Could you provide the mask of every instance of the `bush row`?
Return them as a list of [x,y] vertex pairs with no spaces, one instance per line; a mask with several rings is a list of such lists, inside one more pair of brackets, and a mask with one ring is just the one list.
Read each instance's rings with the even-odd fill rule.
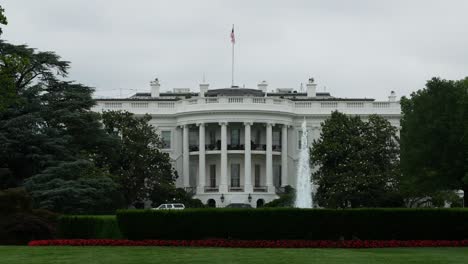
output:
[[212,209],[162,210],[121,210],[117,212],[118,223],[123,236],[131,240],[152,239],[210,239],[214,238],[223,239],[264,240],[296,239],[313,240],[346,240],[350,239],[371,240],[460,240],[468,238],[468,210],[462,209],[349,209],[343,210],[309,209],[265,208],[263,209]]
[[398,247],[468,247],[468,240],[457,241],[439,240],[409,240],[405,241],[391,240],[355,240],[341,241],[319,240],[226,240],[220,239],[198,240],[139,240],[141,241],[129,240],[97,239],[73,239],[69,240],[38,240],[32,241],[27,245],[32,246],[172,246],[176,247],[180,246],[185,247],[224,247],[247,248],[375,248]]
[[94,216],[90,215],[82,216],[75,216],[72,215],[68,216],[64,216],[60,217],[59,221],[58,230],[58,236],[61,238],[100,239],[117,239],[122,238],[117,222],[116,217],[112,215],[100,216]]

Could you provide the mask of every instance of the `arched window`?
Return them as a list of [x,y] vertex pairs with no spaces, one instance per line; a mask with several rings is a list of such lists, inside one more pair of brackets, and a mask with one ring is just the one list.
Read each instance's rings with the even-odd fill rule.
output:
[[213,199],[209,199],[207,202],[207,206],[211,208],[215,208],[216,206],[216,201]]
[[262,199],[258,199],[256,204],[258,205],[255,207],[259,208],[263,207],[264,203],[264,200]]

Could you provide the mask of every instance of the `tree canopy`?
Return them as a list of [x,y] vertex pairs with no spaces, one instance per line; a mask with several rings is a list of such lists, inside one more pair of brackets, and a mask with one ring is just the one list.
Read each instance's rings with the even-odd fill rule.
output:
[[105,207],[112,211],[114,201],[110,202],[106,201],[118,187],[105,168],[97,167],[95,160],[114,152],[116,139],[105,132],[98,113],[90,111],[95,102],[92,97],[93,89],[78,83],[64,81],[69,68],[69,62],[63,60],[53,52],[40,52],[25,45],[13,45],[0,40],[0,83],[3,87],[0,99],[0,186],[5,189],[24,185],[31,193],[35,206],[61,212],[76,213],[101,211]]
[[[0,24],[5,25],[7,25],[7,19],[5,15],[4,14],[4,10],[0,4]],[[3,33],[2,30],[1,26],[0,29],[0,36]]]
[[396,193],[399,179],[399,146],[397,134],[397,128],[393,127],[385,118],[375,115],[369,116],[368,121],[363,121],[357,116],[350,116],[337,112],[333,112],[330,118],[322,124],[322,131],[319,139],[313,142],[311,150],[311,164],[318,166],[318,170],[313,173],[313,179],[319,186],[315,198],[320,206],[336,208],[355,207],[380,207],[401,205]]
[[442,191],[463,189],[465,193],[465,203],[468,204],[468,78],[457,81],[445,80],[438,78],[433,78],[427,82],[426,87],[411,94],[409,98],[403,97],[401,101],[403,116],[401,123],[402,127],[401,136],[402,145],[401,152],[401,159],[403,175],[403,186],[407,196],[414,197],[432,196]]
[[145,115],[141,117],[137,117],[131,113],[123,111],[109,111],[102,114],[106,132],[120,139],[119,147],[114,156],[105,158],[102,162],[108,166],[111,173],[116,176],[116,179],[122,188],[122,192],[128,205],[130,205],[135,202],[151,199],[155,202],[163,202],[173,196],[175,191],[174,183],[177,177],[176,171],[173,168],[169,155],[160,150],[162,143],[153,126],[149,124],[151,117],[150,115]]

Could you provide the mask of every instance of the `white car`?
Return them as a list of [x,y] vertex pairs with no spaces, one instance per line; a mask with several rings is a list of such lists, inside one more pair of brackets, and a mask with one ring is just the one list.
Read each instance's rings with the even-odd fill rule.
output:
[[157,207],[158,208],[152,208],[155,210],[181,210],[185,209],[185,208],[184,204],[179,203],[175,203],[173,204],[162,204]]

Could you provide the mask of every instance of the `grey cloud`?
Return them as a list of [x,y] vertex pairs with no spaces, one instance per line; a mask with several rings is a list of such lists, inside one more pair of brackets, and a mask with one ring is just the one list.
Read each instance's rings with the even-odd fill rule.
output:
[[468,67],[468,17],[464,14],[468,8],[468,2],[452,0],[444,1],[374,1],[370,0],[344,1],[184,1],[64,0],[3,0],[9,22],[2,37],[13,43],[26,43],[41,50],[53,50],[72,63],[70,79],[95,87],[99,95],[117,96],[121,87],[123,94],[148,90],[149,80],[159,77],[165,90],[175,87],[188,87],[196,89],[204,73],[212,88],[230,86],[231,50],[229,35],[232,24],[236,24],[236,84],[254,88],[260,80],[266,80],[274,87],[298,87],[312,75],[319,82],[319,91],[324,89],[339,97],[369,97],[384,100],[391,89],[402,95],[406,95],[424,86],[425,81],[433,76],[454,79],[466,77]]

